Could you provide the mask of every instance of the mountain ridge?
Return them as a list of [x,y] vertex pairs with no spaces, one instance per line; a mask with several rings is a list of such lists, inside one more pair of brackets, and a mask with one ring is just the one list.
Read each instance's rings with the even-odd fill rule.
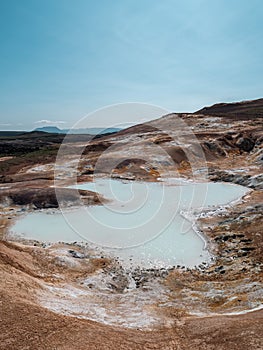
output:
[[210,106],[203,107],[203,108],[193,113],[196,114],[214,115],[221,116],[230,116],[235,117],[239,116],[241,118],[263,117],[263,98],[258,98],[260,99],[242,101],[229,103],[217,103]]
[[63,134],[88,134],[92,135],[103,134],[109,134],[117,132],[123,129],[118,128],[103,128],[97,127],[89,128],[69,129],[61,129],[55,126],[43,126],[45,127],[40,127],[33,130],[34,131],[50,133]]

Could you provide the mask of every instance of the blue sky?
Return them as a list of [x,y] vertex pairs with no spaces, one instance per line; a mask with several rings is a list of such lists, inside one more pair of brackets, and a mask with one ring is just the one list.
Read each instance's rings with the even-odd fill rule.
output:
[[[258,98],[263,96],[263,20],[263,4],[262,0],[134,0],[100,0],[96,1],[84,0],[0,0],[0,40],[1,44],[0,67],[0,129],[31,129],[38,125],[55,124],[61,127],[69,127],[86,114],[105,105],[128,102],[140,102],[158,105],[172,111],[193,111],[216,102]],[[106,126],[111,124],[110,120],[97,120],[97,126]],[[51,122],[39,122],[44,119]]]

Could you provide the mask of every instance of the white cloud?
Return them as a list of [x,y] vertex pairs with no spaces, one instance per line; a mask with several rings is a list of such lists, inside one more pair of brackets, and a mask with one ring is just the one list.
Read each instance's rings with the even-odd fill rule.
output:
[[66,121],[54,121],[48,120],[42,119],[44,120],[40,120],[33,123],[39,125],[49,125],[47,126],[59,125],[66,124]]
[[12,126],[12,124],[8,123],[1,123],[0,126]]

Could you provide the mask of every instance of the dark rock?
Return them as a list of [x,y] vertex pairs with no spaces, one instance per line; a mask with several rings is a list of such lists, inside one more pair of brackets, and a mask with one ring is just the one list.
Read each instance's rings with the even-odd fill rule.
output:
[[237,234],[236,237],[241,238],[245,237],[245,235],[243,234]]
[[254,149],[255,143],[251,138],[246,137],[242,137],[237,140],[236,144],[239,148],[240,149],[243,151],[248,152],[252,151],[253,147]]
[[209,172],[209,176],[212,181],[216,181],[231,182],[237,184],[255,189],[263,189],[263,174],[255,175],[254,176],[243,174],[236,174],[230,171],[226,171],[216,170],[211,169]]
[[90,195],[90,199],[94,199],[93,202],[98,204],[99,200],[96,194],[90,191],[82,191],[84,190],[76,191],[75,189],[65,188],[56,188],[58,189],[47,187],[49,188],[34,188],[2,191],[0,198],[2,201],[6,198],[9,198],[13,204],[18,205],[33,205],[34,208],[39,209],[58,208],[59,205],[57,197],[59,198],[60,204],[75,204],[81,203],[80,199],[80,195],[85,196],[82,198],[87,198],[87,200]]
[[250,239],[241,239],[240,242],[242,243],[246,243],[247,244],[252,243],[252,240]]
[[228,236],[223,236],[222,239],[224,242],[228,241],[230,237]]
[[255,250],[257,248],[251,247],[242,247],[241,250],[247,252]]
[[72,255],[73,258],[83,259],[85,258],[85,254],[72,250],[67,251]]
[[222,266],[218,266],[220,267],[216,267],[215,270],[217,272],[221,271],[221,269],[222,271],[224,267]]

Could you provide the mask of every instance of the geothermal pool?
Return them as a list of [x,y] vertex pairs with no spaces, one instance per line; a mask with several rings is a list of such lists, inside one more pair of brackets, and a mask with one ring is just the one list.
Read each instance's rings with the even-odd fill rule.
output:
[[30,213],[18,219],[12,228],[12,234],[28,239],[51,242],[85,242],[101,249],[107,254],[119,258],[122,263],[127,266],[158,267],[167,267],[177,265],[183,265],[187,267],[192,267],[211,259],[204,239],[194,228],[193,212],[201,213],[209,209],[214,210],[238,200],[248,192],[247,188],[233,184],[217,183],[200,183],[178,182],[162,183],[126,182],[110,179],[100,179],[93,183],[79,184],[70,188],[90,190],[102,194],[104,198],[108,199],[103,205],[81,206],[73,209],[66,208],[53,211],[46,210]]

